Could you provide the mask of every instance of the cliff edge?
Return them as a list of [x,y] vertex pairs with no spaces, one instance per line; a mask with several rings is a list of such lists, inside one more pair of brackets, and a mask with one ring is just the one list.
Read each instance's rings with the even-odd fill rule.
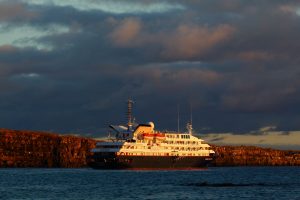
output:
[[18,131],[14,130],[0,129],[0,167],[50,167],[48,168],[55,167],[71,168],[86,167],[88,164],[88,158],[90,155],[90,149],[95,148],[95,140],[73,136],[62,136],[57,134],[32,131]]

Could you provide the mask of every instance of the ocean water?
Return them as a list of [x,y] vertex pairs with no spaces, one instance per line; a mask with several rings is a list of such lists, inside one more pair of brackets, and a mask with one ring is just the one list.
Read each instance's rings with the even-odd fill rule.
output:
[[129,200],[130,199],[157,199],[161,200],[166,199],[229,199],[265,199],[300,200],[300,167],[228,167],[224,168],[211,168],[199,170],[184,170],[178,171],[158,170],[154,171],[140,170],[122,170],[118,171],[110,170],[77,169],[0,169],[0,199],[41,199],[45,200],[52,199],[88,200],[115,199]]

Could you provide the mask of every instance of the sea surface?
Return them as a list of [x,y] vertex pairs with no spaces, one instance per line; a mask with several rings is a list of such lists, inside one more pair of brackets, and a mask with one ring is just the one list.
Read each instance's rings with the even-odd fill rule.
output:
[[161,200],[166,199],[227,199],[265,199],[300,200],[300,167],[223,167],[218,168],[211,168],[199,170],[158,170],[154,171],[140,170],[122,170],[118,171],[112,170],[72,169],[0,169],[0,199],[41,199],[45,200],[52,199],[88,200],[115,199],[129,200],[130,199],[157,199]]

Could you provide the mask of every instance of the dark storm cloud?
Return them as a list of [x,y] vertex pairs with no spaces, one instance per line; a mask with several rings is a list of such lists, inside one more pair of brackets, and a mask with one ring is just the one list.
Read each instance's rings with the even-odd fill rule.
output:
[[36,17],[37,13],[34,12],[27,9],[25,5],[21,3],[10,1],[7,2],[3,1],[5,2],[0,2],[0,22],[2,21],[11,20],[30,19]]
[[252,1],[247,2],[239,0],[213,1],[83,1],[76,0],[65,2],[56,0],[50,1],[37,0],[31,1],[0,1],[0,90],[1,126],[9,128],[51,130],[61,132],[78,132],[82,134],[99,131],[95,135],[102,135],[104,128],[111,123],[125,122],[125,100],[131,96],[135,101],[135,114],[139,122],[155,121],[159,129],[175,129],[177,120],[177,104],[180,104],[182,123],[189,120],[189,104],[193,105],[194,125],[196,131],[208,126],[210,132],[248,132],[271,125],[277,126],[277,130],[299,130],[300,94],[299,63],[300,3],[296,1]]

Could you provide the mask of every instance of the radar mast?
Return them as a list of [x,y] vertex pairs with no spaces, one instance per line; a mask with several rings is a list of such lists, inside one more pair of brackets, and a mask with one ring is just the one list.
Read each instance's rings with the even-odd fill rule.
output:
[[134,102],[130,99],[128,99],[127,104],[127,121],[128,119],[127,125],[128,131],[132,131],[133,122],[132,111],[132,106]]

